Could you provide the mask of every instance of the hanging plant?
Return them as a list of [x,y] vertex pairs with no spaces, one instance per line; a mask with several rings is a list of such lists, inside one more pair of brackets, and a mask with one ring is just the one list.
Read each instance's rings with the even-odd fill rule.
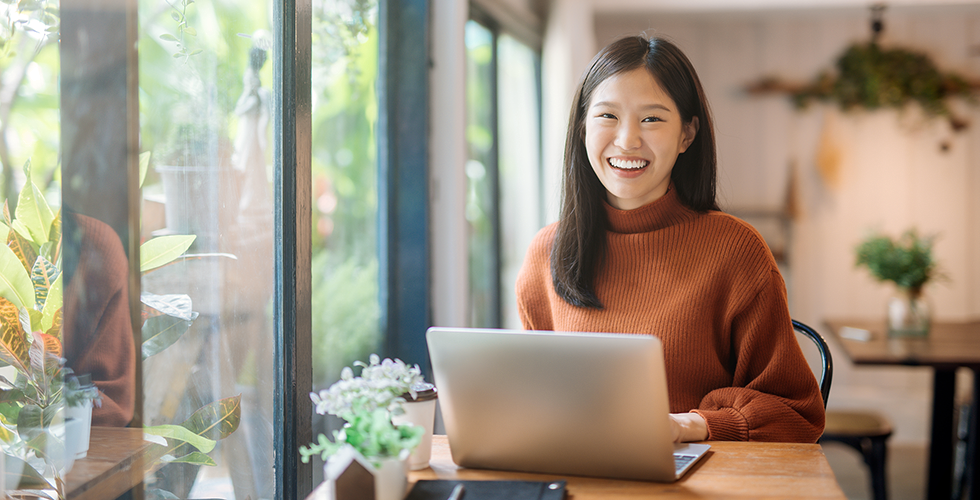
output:
[[843,110],[859,107],[872,110],[889,107],[900,108],[911,102],[917,102],[928,115],[947,117],[955,131],[966,127],[966,122],[961,119],[954,117],[947,103],[947,98],[958,97],[972,99],[973,86],[963,77],[954,73],[941,73],[928,55],[899,48],[883,49],[876,43],[852,44],[836,61],[837,75],[822,73],[815,81],[800,88],[791,90],[791,96],[797,108],[804,108],[813,100],[837,102]]

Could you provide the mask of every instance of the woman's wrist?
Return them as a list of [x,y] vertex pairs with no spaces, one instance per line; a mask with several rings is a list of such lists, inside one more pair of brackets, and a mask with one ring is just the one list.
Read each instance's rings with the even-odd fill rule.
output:
[[702,441],[708,439],[708,431],[706,421],[702,416],[696,413],[691,412],[689,413],[673,413],[669,415],[673,422],[674,438],[675,442],[681,442]]

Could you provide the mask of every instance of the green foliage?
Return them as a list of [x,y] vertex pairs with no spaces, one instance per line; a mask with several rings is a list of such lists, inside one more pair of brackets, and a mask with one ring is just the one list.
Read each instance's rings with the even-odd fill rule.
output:
[[889,107],[899,108],[910,102],[918,102],[926,112],[933,115],[950,116],[950,111],[945,99],[956,96],[970,97],[972,89],[963,77],[953,73],[941,73],[928,55],[903,49],[882,49],[876,43],[852,44],[839,58],[836,63],[838,73],[836,77],[823,73],[812,83],[793,93],[793,98],[798,107],[804,107],[814,99],[835,101],[844,109],[859,107],[870,109]]
[[381,337],[379,326],[380,310],[378,299],[378,273],[376,261],[361,266],[354,257],[338,263],[332,261],[328,253],[324,251],[313,257],[312,316],[314,360],[314,385],[327,386],[339,376],[342,367],[351,365],[356,359],[364,359],[366,355],[376,349]]
[[896,240],[881,234],[870,236],[857,247],[856,266],[866,266],[875,278],[881,281],[891,281],[901,288],[910,290],[914,296],[918,294],[926,283],[937,277],[937,264],[932,256],[933,237],[920,237],[915,229],[910,229]]
[[143,428],[145,434],[160,437],[158,452],[163,463],[187,463],[199,465],[213,466],[217,464],[206,453],[212,451],[217,441],[227,437],[237,430],[241,419],[241,395],[215,401],[202,407],[180,425],[163,425]]
[[312,456],[319,455],[323,461],[346,445],[350,445],[367,458],[377,465],[380,458],[399,456],[403,450],[412,451],[421,441],[425,429],[420,426],[392,424],[389,412],[381,407],[371,412],[355,414],[344,429],[334,432],[334,441],[330,442],[323,434],[319,434],[316,442],[300,448],[301,461],[307,464]]
[[171,17],[177,24],[177,34],[165,33],[160,35],[160,39],[164,41],[176,44],[177,51],[172,55],[176,59],[180,59],[186,62],[189,57],[203,52],[203,49],[188,47],[187,37],[196,37],[197,33],[195,29],[189,25],[187,14],[188,7],[195,3],[194,0],[180,0],[173,8],[170,13]]
[[153,238],[147,241],[140,246],[140,272],[144,273],[171,263],[182,255],[190,246],[197,237],[193,235],[167,235]]

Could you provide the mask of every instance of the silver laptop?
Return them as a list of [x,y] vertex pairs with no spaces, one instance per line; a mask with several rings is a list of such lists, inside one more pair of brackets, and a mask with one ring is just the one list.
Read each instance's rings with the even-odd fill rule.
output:
[[432,327],[426,336],[434,376],[453,461],[463,467],[671,482],[681,477],[709,448],[706,444],[672,444],[663,354],[659,338],[648,335],[546,332]]

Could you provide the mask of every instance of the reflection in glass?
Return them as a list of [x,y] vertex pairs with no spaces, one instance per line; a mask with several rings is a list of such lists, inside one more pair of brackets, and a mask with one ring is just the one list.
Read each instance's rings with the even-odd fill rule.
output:
[[[60,139],[58,92],[60,66],[58,36],[60,22],[58,2],[41,0],[30,5],[13,2],[0,4],[0,164],[0,199],[5,206],[0,228],[4,243],[0,257],[0,378],[0,473],[6,470],[12,473],[0,481],[0,491],[16,488],[20,471],[53,481],[55,470],[60,475],[70,469],[76,451],[63,449],[66,436],[63,381],[69,369],[64,366],[62,292],[52,286],[56,280],[61,287],[61,246],[48,241],[59,242],[61,237],[59,149]],[[27,418],[33,416],[49,416],[45,419]],[[81,434],[73,425],[72,435]],[[36,268],[37,280],[30,279]]]
[[201,419],[214,424],[204,435],[219,442],[206,457],[185,444],[169,438],[167,454],[177,459],[146,476],[146,498],[264,498],[275,497],[272,440],[273,381],[272,372],[273,337],[271,307],[274,261],[271,138],[271,63],[270,6],[261,2],[139,0],[138,12],[140,28],[139,59],[141,150],[151,154],[142,191],[142,237],[145,246],[155,242],[180,256],[167,265],[142,273],[143,337],[155,342],[143,345],[144,425],[178,424],[195,430]]

